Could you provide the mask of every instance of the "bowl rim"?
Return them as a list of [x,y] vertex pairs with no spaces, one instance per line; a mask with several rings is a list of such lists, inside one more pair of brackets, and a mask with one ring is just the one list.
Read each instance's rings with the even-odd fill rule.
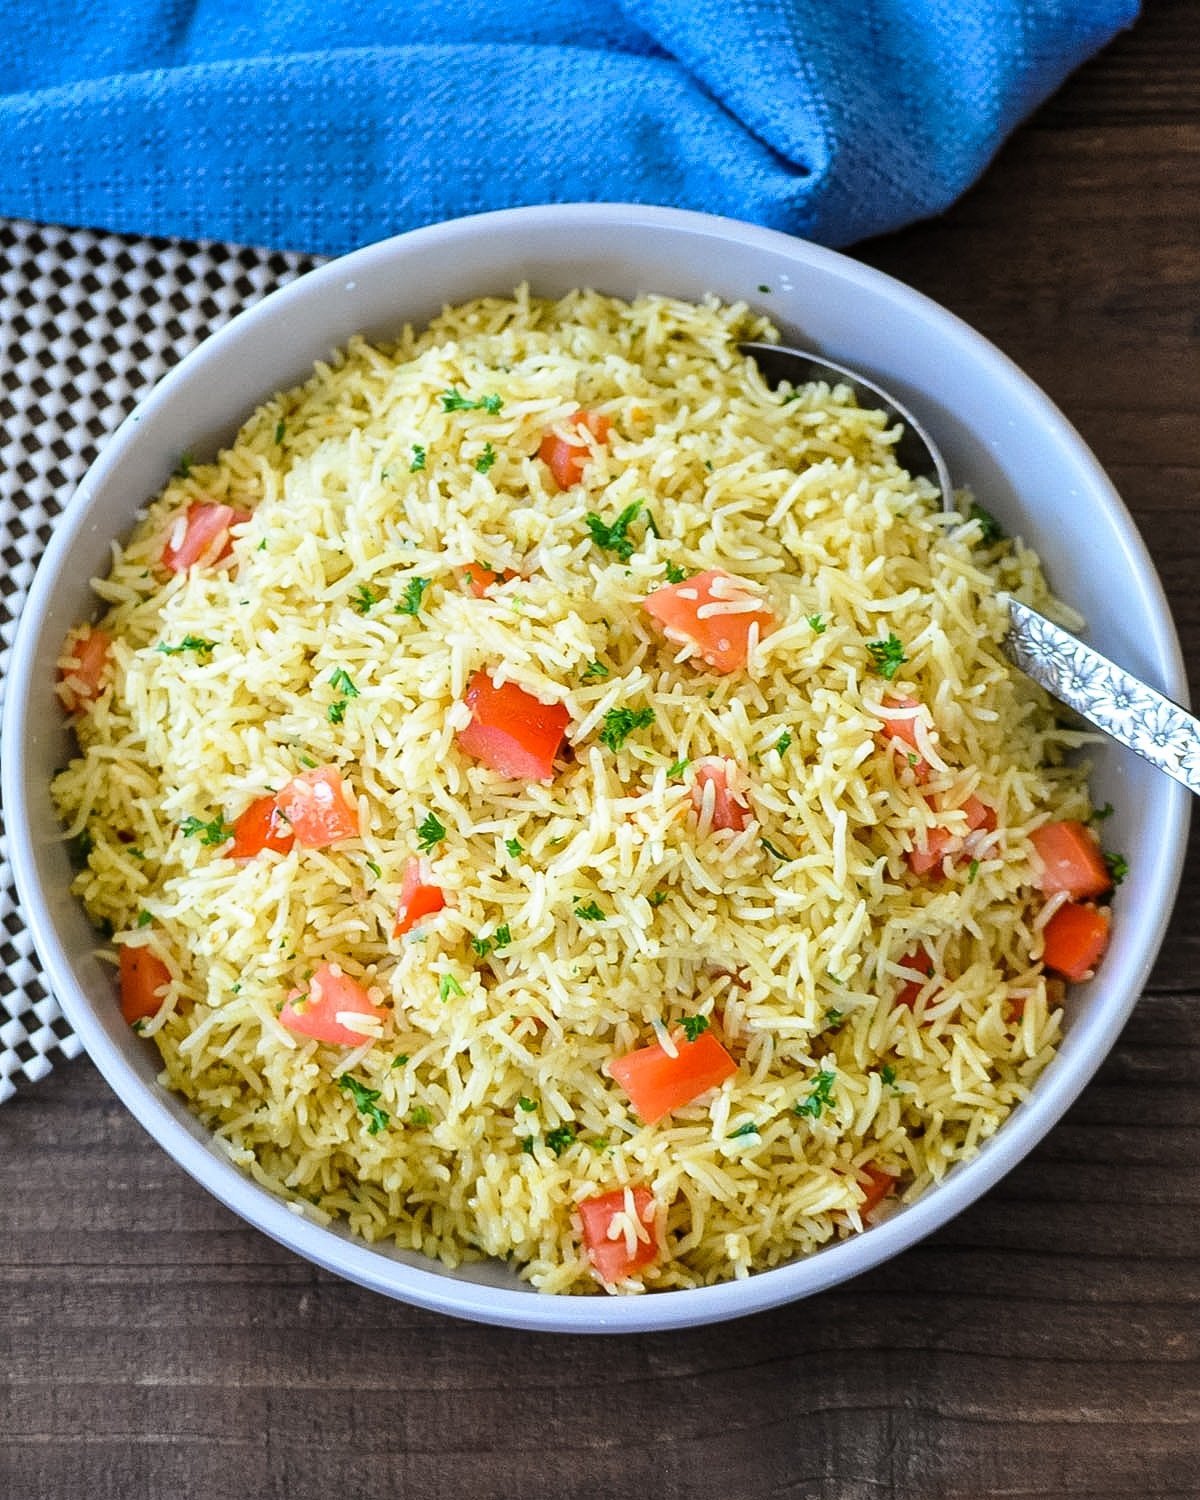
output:
[[1191,799],[1176,782],[1167,787],[1160,850],[1144,901],[1153,914],[1092,1028],[1089,1046],[1057,1058],[1029,1099],[1018,1106],[984,1148],[913,1203],[870,1229],[799,1260],[734,1281],[627,1297],[554,1296],[457,1279],[443,1270],[414,1267],[360,1241],[301,1217],[194,1133],[167,1107],[165,1090],[145,1083],[101,1026],[74,974],[39,877],[25,804],[27,720],[40,627],[61,569],[86,518],[91,494],[119,467],[143,417],[168,402],[207,361],[220,358],[233,329],[241,336],[367,267],[437,245],[451,253],[456,240],[552,222],[556,228],[690,231],[836,272],[842,280],[907,304],[1033,407],[1089,482],[1089,495],[1106,511],[1141,587],[1151,631],[1145,647],[1162,692],[1186,704],[1187,690],[1182,654],[1162,584],[1132,517],[1094,455],[1058,407],[1009,357],[955,314],[894,277],[812,242],[734,219],[665,207],[618,203],[536,205],[462,217],[408,231],[327,262],[272,293],[208,336],[161,379],[110,435],[59,517],[21,612],[8,670],[0,789],[7,812],[9,853],[23,914],[54,995],[94,1063],[135,1118],[188,1173],[237,1215],[304,1258],[374,1291],[438,1312],[508,1327],[561,1332],[645,1332],[701,1325],[758,1312],[825,1290],[900,1253],[967,1208],[1026,1156],[1070,1106],[1102,1063],[1139,998],[1164,936],[1182,874]]

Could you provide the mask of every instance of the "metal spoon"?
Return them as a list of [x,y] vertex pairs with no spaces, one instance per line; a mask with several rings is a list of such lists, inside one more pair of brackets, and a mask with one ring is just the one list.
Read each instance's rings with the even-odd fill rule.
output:
[[[1088,722],[1200,795],[1200,720],[1038,612],[1009,595],[1009,629],[1002,650],[1017,667]],[[741,352],[752,357],[770,386],[785,380],[794,387],[815,381],[849,385],[861,406],[882,411],[904,427],[895,449],[897,460],[910,474],[930,479],[940,490],[944,512],[955,513],[954,492],[945,460],[919,420],[895,397],[859,373],[812,353],[770,344],[749,342],[739,345]]]

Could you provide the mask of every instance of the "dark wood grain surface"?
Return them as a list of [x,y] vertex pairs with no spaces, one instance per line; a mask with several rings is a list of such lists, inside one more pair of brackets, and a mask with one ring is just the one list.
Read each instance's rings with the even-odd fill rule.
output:
[[[997,1497],[1090,1497],[1094,1500],[1200,1496],[1200,886],[1194,845],[1182,897],[1150,987],[1102,1072],[1046,1142],[982,1202],[903,1258],[822,1297],[728,1326],[619,1340],[575,1340],[481,1328],[394,1304],[316,1270],[247,1228],[201,1192],[138,1128],[85,1060],[65,1066],[0,1109],[0,1500],[420,1498],[426,1500],[595,1500],[595,1496],[748,1500],[990,1500]],[[929,292],[999,343],[1054,397],[1097,451],[1140,523],[1168,589],[1189,662],[1200,657],[1200,5],[1151,1],[1140,23],[1082,71],[1006,145],[983,181],[944,219],[859,248],[860,257]]]

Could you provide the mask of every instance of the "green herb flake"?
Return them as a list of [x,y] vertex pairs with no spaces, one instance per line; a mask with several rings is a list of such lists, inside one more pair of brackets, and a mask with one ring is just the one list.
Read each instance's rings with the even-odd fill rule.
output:
[[390,1123],[390,1116],[376,1102],[381,1096],[381,1091],[368,1087],[348,1073],[343,1073],[337,1080],[339,1087],[350,1094],[357,1109],[368,1121],[368,1135],[375,1136]]
[[594,900],[589,901],[575,905],[574,914],[578,919],[591,921],[606,921],[606,914]]
[[880,1075],[882,1083],[886,1086],[895,1089],[897,1076],[895,1070],[891,1064],[884,1064],[880,1070]]
[[681,1018],[680,1025],[688,1042],[695,1042],[699,1036],[709,1029],[709,1022],[707,1017],[703,1015],[693,1015]]
[[283,443],[286,428],[285,421],[281,419],[278,422],[275,429],[274,440],[277,446]]
[[427,852],[440,842],[445,839],[447,831],[436,816],[431,811],[417,829],[418,846],[423,852]]
[[538,1107],[536,1101],[525,1096],[521,1096],[518,1100],[518,1107],[522,1112],[531,1113],[536,1111]]
[[731,1139],[743,1138],[751,1136],[757,1136],[759,1132],[757,1124],[753,1121],[750,1121],[729,1132],[726,1139]]
[[790,747],[793,742],[793,738],[790,731],[785,730],[780,736],[774,747],[777,754],[782,758]]
[[450,996],[463,997],[465,992],[453,974],[446,973],[441,976],[439,983],[439,996],[442,1001],[446,1001]]
[[1119,853],[1105,853],[1104,858],[1114,885],[1120,885],[1129,873],[1129,865],[1127,859]]
[[769,294],[771,290],[770,286],[766,284],[760,283],[757,287],[758,292],[762,294]]
[[610,669],[604,664],[598,660],[594,660],[587,665],[582,674],[584,680],[593,679],[603,679],[609,677]]
[[489,394],[477,399],[473,399],[463,396],[456,388],[452,387],[441,394],[442,407],[445,412],[484,410],[493,415],[498,414],[503,405],[503,399],[497,394]]
[[138,914],[135,925],[139,928],[144,928],[150,925],[153,921],[153,916],[149,911],[142,909]]
[[669,893],[665,890],[656,890],[650,894],[648,899],[651,907],[656,908],[660,907],[668,898]]
[[142,1035],[145,1030],[148,1023],[147,1018],[143,1017],[135,1020],[131,1023],[131,1028],[138,1036]]
[[827,629],[827,625],[821,614],[817,613],[806,617],[808,625],[817,636],[824,634]]
[[823,1018],[825,1023],[826,1029],[833,1031],[838,1030],[844,1021],[844,1012],[837,1008],[831,1007],[826,1010]]
[[429,578],[415,577],[407,582],[402,601],[395,606],[395,613],[414,617],[418,615],[424,594],[431,582]]
[[133,858],[143,862],[147,859],[144,851],[136,847],[129,847],[126,852]]
[[348,698],[354,698],[359,696],[359,691],[344,669],[338,668],[333,673],[328,680],[330,685]]
[[573,1144],[576,1138],[576,1128],[571,1125],[562,1125],[546,1133],[545,1138],[545,1144],[558,1157]]
[[185,479],[189,477],[196,460],[191,450],[185,450],[180,454],[175,471],[176,476]]
[[497,952],[510,945],[512,940],[509,924],[505,923],[497,927],[493,936],[492,943],[493,950]]
[[347,703],[347,699],[338,699],[329,704],[327,710],[327,720],[334,725],[340,725],[344,720]]
[[495,464],[497,455],[491,442],[487,442],[481,455],[474,464],[477,472],[486,475]]
[[759,844],[777,860],[783,863],[791,862],[793,857],[785,855],[780,851],[766,838],[762,837]]
[[427,1126],[432,1123],[432,1112],[421,1104],[412,1109],[408,1117],[411,1124],[420,1127]]
[[180,825],[180,830],[185,837],[199,836],[201,843],[207,846],[217,846],[227,841],[233,835],[233,828],[225,823],[223,818],[219,815],[207,823],[193,816],[187,817]]
[[814,1086],[807,1099],[794,1105],[793,1110],[798,1116],[816,1119],[820,1117],[824,1109],[832,1106],[832,1092],[836,1077],[836,1072],[821,1068],[814,1081]]
[[636,545],[628,535],[629,527],[642,509],[642,501],[635,500],[623,510],[615,521],[610,524],[591,511],[585,517],[587,527],[595,544],[603,550],[614,552],[622,562],[629,562]]
[[690,570],[668,560],[666,567],[666,575],[669,585],[676,585],[685,581],[692,575]]
[[523,1138],[521,1146],[523,1153],[533,1155],[535,1150],[536,1137],[531,1135]]
[[517,838],[508,838],[505,842],[505,846],[508,854],[511,858],[516,859],[520,857],[524,852],[523,846]]
[[315,769],[318,763],[307,755],[302,754],[297,757],[301,765],[308,769]]
[[218,643],[214,641],[187,634],[179,644],[173,645],[162,643],[155,648],[158,653],[171,656],[178,655],[190,651],[202,654],[211,654]]
[[395,1056],[390,1066],[391,1070],[396,1070],[406,1065],[409,1060],[409,1054],[402,1053]]
[[378,596],[368,587],[364,584],[360,584],[355,592],[355,597],[352,601],[353,606],[360,614],[365,616],[378,601]]
[[618,707],[607,711],[604,716],[604,725],[599,736],[600,741],[615,752],[620,750],[628,737],[635,730],[649,726],[655,719],[654,709],[647,707],[635,710],[624,707]]
[[1112,802],[1106,802],[1105,806],[1100,809],[1093,810],[1087,821],[1093,824],[1103,822],[1113,815],[1114,809]]
[[415,443],[412,447],[412,457],[409,467],[409,473],[415,473],[422,471],[426,468],[427,454],[426,447]]
[[673,780],[682,776],[690,764],[690,760],[685,758],[676,761],[672,766],[668,768],[667,775],[668,780]]
[[868,642],[867,648],[873,660],[875,671],[886,680],[890,681],[894,679],[901,665],[907,661],[903,649],[903,644],[894,633],[890,632],[885,640]]
[[1005,533],[996,518],[980,504],[973,504],[970,509],[968,519],[978,522],[981,542],[985,545],[991,545],[1005,538]]

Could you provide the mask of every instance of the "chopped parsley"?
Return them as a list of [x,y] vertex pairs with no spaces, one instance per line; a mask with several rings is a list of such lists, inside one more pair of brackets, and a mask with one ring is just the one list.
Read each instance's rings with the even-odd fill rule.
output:
[[524,852],[523,846],[517,838],[509,838],[505,840],[505,845],[508,855],[515,859],[519,858]]
[[327,718],[331,724],[339,725],[343,722],[348,700],[342,698],[329,703],[327,710]]
[[184,479],[188,478],[195,463],[195,458],[191,450],[185,450],[180,454],[175,471],[176,476]]
[[511,934],[509,925],[505,923],[497,927],[491,938],[475,938],[471,939],[471,945],[476,954],[481,957],[485,957],[490,953],[500,951],[511,943]]
[[525,1096],[521,1096],[518,1100],[518,1107],[522,1112],[531,1113],[536,1111],[538,1107],[536,1101]]
[[209,846],[219,845],[231,837],[234,831],[232,826],[226,824],[222,816],[219,815],[207,823],[193,816],[189,816],[181,823],[180,828],[185,837],[199,836],[202,844]]
[[274,440],[277,445],[282,444],[285,433],[285,423],[282,419],[277,422],[275,430]]
[[665,890],[656,890],[649,895],[649,903],[652,908],[657,908],[663,904],[668,898],[668,892]]
[[582,920],[595,921],[606,921],[606,914],[594,900],[589,901],[574,905],[574,915]]
[[780,736],[774,747],[777,754],[782,758],[790,747],[793,742],[793,738],[789,730],[785,730]]
[[1119,853],[1105,853],[1104,858],[1110,874],[1115,885],[1120,885],[1129,873],[1129,865],[1127,859]]
[[173,645],[162,643],[155,648],[158,653],[168,655],[177,655],[190,651],[206,654],[211,653],[215,648],[217,642],[187,634],[179,644]]
[[610,669],[604,664],[598,660],[594,660],[587,665],[582,674],[584,680],[595,678],[607,678],[610,674]]
[[407,582],[402,601],[395,606],[395,612],[414,617],[418,615],[425,591],[430,585],[431,580],[427,578],[415,577]]
[[150,925],[153,921],[153,916],[149,911],[142,909],[138,914],[135,925],[139,928],[143,928]]
[[875,672],[889,681],[894,679],[901,665],[906,662],[902,642],[890,631],[885,640],[868,642],[867,648],[873,659]]
[[769,294],[771,290],[770,286],[766,284],[760,283],[757,287],[758,292],[764,294]]
[[476,471],[482,474],[487,474],[493,466],[497,457],[495,450],[491,442],[487,442],[481,455],[477,460],[475,464]]
[[441,976],[439,983],[439,996],[442,1001],[446,1001],[451,995],[463,997],[465,992],[453,974],[446,973]]
[[390,1066],[392,1070],[399,1069],[408,1063],[409,1059],[409,1054],[405,1053],[400,1053],[394,1058]]
[[318,763],[307,755],[301,754],[298,757],[299,762],[308,769],[315,769]]
[[978,858],[972,858],[969,864],[968,871],[968,879],[967,883],[973,883],[977,877],[980,866],[980,862]]
[[352,602],[355,609],[361,614],[365,616],[378,600],[378,596],[364,584],[360,584],[355,592],[355,597]]
[[676,761],[667,771],[667,776],[669,780],[675,779],[682,776],[690,764],[690,760],[685,758]]
[[615,752],[620,750],[630,733],[653,723],[655,718],[654,710],[648,706],[634,711],[625,707],[618,707],[607,711],[604,716],[604,726],[600,732],[600,741]]
[[484,410],[493,415],[498,414],[503,405],[503,399],[497,394],[489,394],[477,399],[473,399],[463,396],[456,388],[452,387],[441,394],[442,407],[445,412]]
[[750,1136],[757,1136],[759,1132],[755,1121],[750,1121],[729,1132],[726,1139],[733,1139],[742,1138]]
[[828,627],[821,614],[817,613],[807,617],[807,623],[816,635],[823,635]]
[[1107,801],[1105,805],[1102,809],[1093,810],[1088,820],[1089,823],[1099,823],[1104,821],[1111,817],[1114,811],[1113,803]]
[[365,862],[368,868],[373,872],[377,879],[383,875],[380,867],[374,860],[368,859]]
[[423,852],[427,852],[440,842],[445,839],[447,831],[432,811],[426,817],[417,829],[418,846]]
[[891,1064],[884,1064],[880,1071],[880,1076],[882,1081],[885,1086],[895,1089],[897,1076],[895,1070]]
[[419,472],[425,469],[427,455],[425,446],[415,443],[412,447],[412,459],[409,466],[409,473]]
[[688,1042],[695,1042],[700,1035],[709,1029],[709,1023],[707,1017],[703,1015],[693,1015],[681,1018],[680,1025]]
[[793,857],[785,855],[781,852],[766,838],[762,837],[760,841],[761,846],[777,860],[783,863],[791,862]]
[[359,697],[359,692],[352,680],[344,669],[337,668],[328,680],[332,686],[348,698]]
[[614,552],[622,562],[629,562],[636,544],[628,537],[628,528],[642,509],[642,501],[635,500],[621,512],[616,521],[610,524],[591,511],[585,517],[586,523],[593,540],[600,549]]
[[684,582],[692,575],[690,570],[669,561],[666,565],[666,575],[669,584],[674,585]]
[[571,1125],[562,1125],[546,1133],[545,1138],[545,1143],[549,1149],[553,1151],[556,1157],[560,1156],[576,1140],[576,1128]]
[[337,1080],[339,1087],[350,1094],[358,1111],[366,1117],[369,1123],[367,1127],[369,1135],[376,1135],[389,1124],[390,1120],[388,1113],[379,1107],[376,1101],[381,1097],[381,1090],[371,1089],[349,1074],[343,1073]]
[[522,1151],[527,1154],[533,1155],[535,1150],[536,1136],[531,1135],[522,1138]]
[[821,1068],[814,1081],[814,1086],[807,1099],[794,1105],[793,1110],[798,1116],[816,1119],[821,1117],[823,1109],[832,1106],[832,1092],[836,1077],[836,1072]]
[[970,509],[968,519],[979,523],[981,541],[987,546],[1003,539],[1005,534],[997,519],[981,505],[973,504]]
[[427,1107],[420,1105],[413,1108],[409,1115],[409,1119],[410,1123],[416,1126],[428,1126],[432,1121],[432,1113]]
[[827,1029],[835,1031],[839,1029],[844,1019],[844,1012],[837,1008],[831,1007],[825,1011],[824,1020]]

